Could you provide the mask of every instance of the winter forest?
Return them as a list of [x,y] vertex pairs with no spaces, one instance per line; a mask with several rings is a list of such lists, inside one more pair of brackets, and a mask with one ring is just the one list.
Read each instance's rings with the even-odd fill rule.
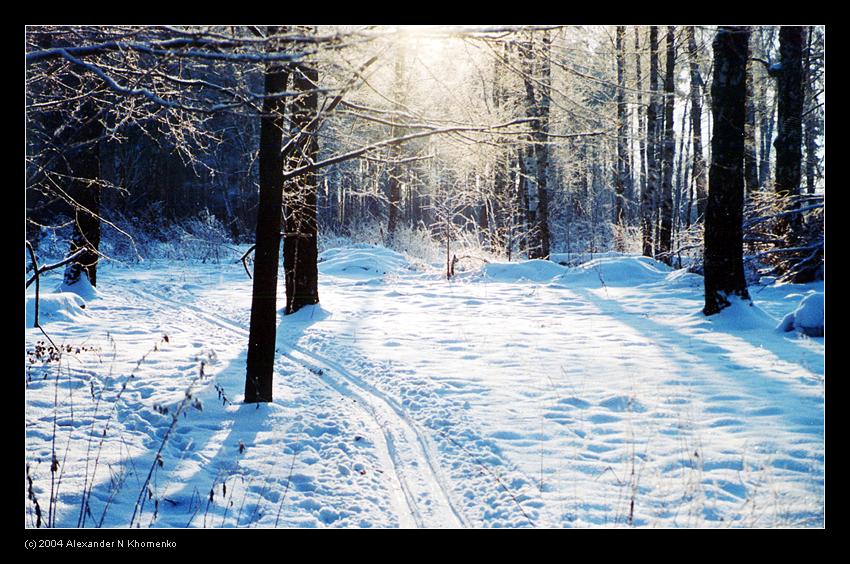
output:
[[25,528],[825,528],[824,356],[825,26],[591,26],[587,25],[91,26],[25,27]]

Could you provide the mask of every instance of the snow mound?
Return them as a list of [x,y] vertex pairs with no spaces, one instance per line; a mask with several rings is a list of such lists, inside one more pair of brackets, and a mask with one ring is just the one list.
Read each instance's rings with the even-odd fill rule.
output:
[[[775,326],[776,320],[765,311],[750,300],[734,296],[728,296],[730,306],[723,309],[717,314],[706,317],[716,329],[728,332],[750,331],[754,330],[761,331],[769,331],[771,326]],[[702,312],[698,314],[699,316],[703,316]]]
[[564,266],[577,266],[592,260],[600,258],[610,258],[628,256],[620,252],[608,251],[609,252],[594,253],[584,252],[562,253],[550,253],[550,260]]
[[[330,318],[332,314],[321,306],[321,304],[310,305],[304,306],[297,311],[287,316],[286,322],[290,324],[295,323],[315,323]],[[281,309],[281,313],[283,313],[283,309]]]
[[374,279],[389,274],[415,270],[406,257],[390,249],[363,244],[329,249],[318,255],[318,267],[320,272],[325,275],[361,279]]
[[690,272],[689,272],[687,268],[682,268],[673,271],[666,275],[665,279],[668,284],[672,286],[677,286],[689,288],[703,288],[704,280],[703,276]]
[[796,309],[786,315],[777,327],[777,329],[785,332],[789,332],[795,329],[811,337],[824,337],[824,293],[820,292],[813,292],[802,299]]
[[671,272],[669,267],[648,257],[619,255],[608,257],[596,258],[570,270],[562,276],[559,282],[568,285],[586,285],[597,286],[603,283],[608,286],[630,286],[663,281]]
[[72,293],[77,295],[86,300],[90,300],[97,297],[97,291],[91,284],[88,278],[85,274],[82,274],[76,283],[69,285],[63,281],[56,287],[55,292],[62,293]]
[[519,262],[486,264],[483,268],[484,275],[492,280],[506,282],[528,281],[569,286],[591,286],[596,287],[603,283],[609,286],[627,286],[666,281],[671,283],[693,285],[694,281],[690,279],[690,274],[673,271],[664,264],[647,257],[625,255],[618,253],[605,253],[605,256],[599,256],[575,267],[569,267],[550,260],[537,259]]
[[[58,321],[74,321],[80,316],[86,315],[85,310],[86,304],[84,299],[74,292],[57,292],[53,293],[40,293],[39,300],[39,323]],[[26,300],[26,321],[27,327],[32,327],[35,319],[35,295],[27,295]]]
[[548,260],[536,259],[521,262],[501,263],[489,263],[484,266],[483,271],[485,276],[495,281],[508,282],[524,281],[539,282],[548,282],[555,278],[564,274],[568,270],[564,267]]

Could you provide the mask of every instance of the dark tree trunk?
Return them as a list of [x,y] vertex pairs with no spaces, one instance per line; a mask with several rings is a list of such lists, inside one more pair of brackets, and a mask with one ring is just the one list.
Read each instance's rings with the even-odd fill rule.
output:
[[101,191],[98,184],[99,164],[97,145],[79,153],[72,161],[73,176],[71,193],[75,195],[78,206],[75,206],[73,232],[68,257],[82,248],[87,249],[80,257],[67,265],[64,274],[64,285],[71,286],[78,282],[84,273],[93,287],[97,285],[97,274],[98,252],[101,237],[100,210]]
[[806,194],[814,194],[816,185],[817,167],[818,162],[817,153],[818,146],[817,143],[817,130],[812,121],[804,121],[805,129],[804,136],[804,140],[806,151],[805,167],[806,185]]
[[518,177],[517,192],[517,216],[516,224],[519,230],[518,239],[520,246],[520,250],[526,252],[530,259],[531,251],[536,234],[532,233],[534,222],[534,212],[531,207],[529,186],[532,182],[530,164],[531,160],[529,155],[533,152],[533,147],[519,147],[517,154],[517,173]]
[[658,250],[661,260],[667,264],[671,264],[673,196],[672,191],[672,182],[674,166],[675,136],[673,119],[674,113],[675,78],[674,74],[675,54],[675,30],[673,26],[668,26],[666,36],[666,42],[665,97],[664,111],[665,115],[665,124],[663,145],[662,149],[663,175],[660,209],[659,241]]
[[[685,224],[685,229],[689,228],[691,224],[692,201],[691,178],[690,179],[691,168],[686,164],[690,161],[692,148],[691,139],[691,133],[692,125],[688,116],[688,132],[686,134],[683,129],[683,138],[685,141],[681,172],[682,180],[682,192],[681,197],[687,201],[682,204],[685,208],[684,212],[680,212],[680,225],[679,229],[681,230],[681,221],[684,220]],[[690,111],[687,115],[690,116]]]
[[[547,259],[550,253],[550,233],[549,229],[548,188],[549,148],[548,144],[550,93],[550,71],[551,41],[548,30],[542,33],[542,46],[539,54],[535,54],[531,42],[526,46],[525,59],[524,80],[527,96],[526,100],[529,116],[534,118],[532,136],[533,144],[529,152],[529,162],[526,168],[526,173],[533,172],[536,187],[536,202],[529,201],[529,222],[532,234],[528,252],[529,259]],[[535,93],[535,84],[529,78],[534,75],[533,57],[539,58],[540,76],[537,82],[539,92]]]
[[513,209],[510,185],[510,164],[508,155],[500,152],[495,163],[494,180],[494,197],[492,201],[491,242],[491,246],[501,252],[506,252],[507,239],[506,241],[507,230],[511,222],[510,215]]
[[[396,164],[391,164],[389,168],[387,183],[388,197],[388,209],[387,232],[390,239],[395,235],[398,224],[399,211],[401,206],[401,188],[399,178],[399,166]],[[399,158],[399,151],[397,143],[390,148],[390,159],[395,160]],[[391,135],[395,135],[395,128],[393,128]]]
[[801,118],[803,103],[802,78],[802,60],[803,28],[796,26],[783,26],[780,30],[780,46],[781,68],[777,82],[778,124],[777,138],[774,143],[776,151],[776,175],[775,188],[778,193],[789,195],[798,193],[801,175]]
[[490,231],[490,223],[491,221],[489,207],[489,196],[484,192],[478,191],[482,196],[481,202],[478,208],[479,231],[483,237],[482,243],[484,248],[488,248],[490,244],[490,239],[489,235]]
[[673,217],[673,237],[676,238],[681,226],[681,220],[682,210],[681,205],[682,195],[682,191],[686,175],[683,168],[683,163],[687,157],[686,151],[688,146],[687,141],[686,129],[689,119],[689,114],[688,101],[686,100],[682,118],[680,136],[678,142],[678,150],[676,156],[676,172],[675,176],[676,180],[674,194]]
[[[318,289],[317,210],[318,175],[314,173],[308,173],[285,183],[285,218],[286,234],[284,240],[284,258],[286,293],[286,315],[294,313],[304,306],[319,303]],[[318,112],[318,72],[315,68],[298,64],[293,70],[293,90],[306,93],[296,98],[292,105],[292,116],[293,134],[304,130]],[[290,167],[302,166],[308,162],[318,160],[318,141],[314,132],[308,132],[290,160]]]
[[659,125],[658,114],[658,30],[657,26],[650,26],[650,98],[647,113],[647,164],[648,178],[647,187],[641,199],[642,221],[643,256],[653,257],[653,242],[654,220],[656,205],[656,197],[659,187],[658,153],[657,149]]
[[[267,98],[263,102],[263,114],[261,118],[259,157],[259,180],[260,188],[257,221],[251,316],[247,360],[245,403],[271,402],[276,338],[276,309],[283,181],[283,166],[281,148],[284,123],[285,98]],[[273,94],[285,91],[288,77],[288,70],[276,63],[268,63],[265,74],[265,94]],[[269,35],[276,33],[276,28],[269,28]]]
[[700,92],[703,80],[700,75],[698,56],[694,27],[689,25],[687,29],[690,64],[691,84],[690,88],[693,155],[693,170],[692,175],[695,187],[696,197],[697,221],[702,221],[705,213],[706,191],[706,165],[703,152],[701,127],[702,115],[702,102]]
[[761,141],[760,145],[761,149],[759,159],[759,186],[765,186],[768,182],[771,175],[771,154],[773,145],[772,142],[775,124],[776,112],[776,100],[775,98],[766,115],[761,118]]
[[806,46],[803,65],[804,79],[804,105],[803,120],[804,132],[806,192],[811,195],[815,192],[819,166],[818,149],[818,137],[821,133],[822,114],[818,104],[817,88],[821,57],[812,55],[815,48],[822,48],[822,37],[814,26],[808,26],[806,34]]
[[[626,221],[626,213],[628,202],[626,195],[630,190],[630,179],[629,154],[627,142],[627,129],[628,125],[626,108],[625,89],[625,26],[617,26],[616,31],[617,89],[617,154],[616,181],[616,194],[614,212],[614,221],[619,226],[623,226]],[[623,242],[618,240],[617,244],[619,252],[623,250]]]
[[[784,196],[794,196],[799,194],[801,179],[802,145],[802,119],[803,97],[802,71],[803,27],[795,26],[783,26],[780,30],[779,40],[781,69],[778,75],[777,87],[778,109],[778,133],[774,144],[776,151],[776,172],[775,189],[778,194]],[[794,215],[790,221],[784,219],[778,222],[777,234],[782,236],[789,226],[793,234],[799,226],[799,215]]]
[[537,151],[537,180],[538,198],[537,228],[539,231],[539,254],[536,258],[548,259],[550,254],[549,203],[549,146],[548,142],[550,105],[550,59],[551,39],[548,31],[543,32],[542,72],[539,104],[540,108],[540,120],[537,135],[538,144]]
[[[389,157],[391,162],[388,168],[388,217],[387,230],[389,241],[393,238],[397,230],[401,204],[401,182],[402,168],[397,162],[401,157],[401,145],[397,143],[391,146],[389,150]],[[401,99],[404,93],[404,59],[403,52],[399,52],[395,62],[394,93],[396,110],[402,110]],[[390,138],[406,134],[404,128],[393,125],[390,132]]]
[[101,234],[101,192],[100,183],[101,170],[99,142],[78,148],[68,146],[72,144],[92,142],[102,136],[104,130],[95,105],[90,101],[86,101],[80,108],[81,125],[75,130],[65,147],[64,157],[70,191],[78,205],[74,206],[74,218],[73,231],[68,257],[82,248],[86,250],[79,258],[66,266],[64,273],[64,283],[68,286],[74,286],[84,273],[93,287],[97,285],[97,271]]
[[712,111],[714,122],[709,190],[705,223],[705,259],[704,270],[705,300],[704,315],[712,315],[730,305],[728,297],[734,295],[749,300],[743,265],[743,243],[742,226],[744,191],[743,175],[747,49],[750,32],[747,27],[720,27],[714,41],[715,67],[712,88]]

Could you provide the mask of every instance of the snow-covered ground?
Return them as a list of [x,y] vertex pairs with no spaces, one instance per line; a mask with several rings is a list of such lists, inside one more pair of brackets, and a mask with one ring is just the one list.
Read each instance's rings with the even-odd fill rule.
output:
[[[649,527],[824,526],[824,339],[775,329],[805,296],[823,291],[823,284],[753,286],[754,308],[742,302],[712,318],[702,317],[702,278],[644,258],[607,254],[574,268],[546,261],[493,264],[446,282],[438,266],[428,267],[383,248],[354,245],[321,254],[320,304],[280,319],[273,404],[241,405],[252,284],[240,264],[157,263],[101,267],[97,293],[84,300],[57,293],[42,301],[42,323],[53,341],[64,348],[60,361],[28,360],[26,404],[27,454],[33,494],[47,522],[51,489],[57,493],[56,526],[253,527],[557,527],[636,526]],[[38,329],[26,329],[27,351],[46,339]],[[34,502],[25,498],[26,526],[35,526]],[[42,292],[57,287],[59,273],[42,281]]]

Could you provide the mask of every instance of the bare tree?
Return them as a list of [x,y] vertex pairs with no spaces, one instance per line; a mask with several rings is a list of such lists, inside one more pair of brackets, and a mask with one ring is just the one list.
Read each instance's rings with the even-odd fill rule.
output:
[[[782,26],[779,33],[780,55],[779,69],[774,71],[777,76],[778,120],[778,130],[775,142],[776,156],[775,190],[778,195],[789,198],[800,194],[802,155],[803,76],[802,61],[804,27],[798,26]],[[777,225],[777,235],[795,238],[800,230],[800,215],[794,215]]]
[[[627,139],[628,124],[626,111],[625,48],[625,26],[616,26],[617,91],[617,149],[616,186],[615,213],[614,211],[615,223],[619,226],[623,226],[627,220],[626,213],[628,206],[627,194],[631,192],[630,185],[631,177]],[[617,243],[622,251],[622,241]]]
[[718,29],[713,45],[715,65],[711,92],[714,123],[709,181],[709,190],[705,222],[705,253],[704,274],[705,300],[704,315],[714,315],[730,305],[729,296],[749,299],[743,265],[743,240],[742,225],[744,194],[743,161],[744,157],[744,131],[746,116],[746,66],[750,28],[725,26]]
[[[287,182],[284,187],[285,195],[285,212],[284,259],[286,294],[286,314],[294,313],[304,306],[318,303],[318,239],[317,208],[318,176],[316,172],[309,172]],[[299,64],[292,69],[293,89],[305,94],[294,99],[292,105],[293,139],[301,139],[300,148],[291,150],[288,168],[296,168],[300,165],[318,160],[319,150],[317,131],[309,129],[318,112],[318,71],[313,65]]]
[[658,26],[650,26],[650,97],[647,112],[647,168],[648,176],[647,187],[641,197],[643,256],[654,257],[654,228],[657,205],[656,199],[659,192],[659,153],[658,149],[660,128],[660,120],[658,114]]
[[672,184],[674,164],[675,142],[675,135],[673,119],[674,115],[675,83],[675,26],[668,26],[666,36],[666,62],[664,88],[665,95],[664,110],[664,132],[662,150],[662,168],[663,174],[659,213],[660,217],[658,237],[658,246],[656,255],[665,263],[671,264],[672,234],[673,195]]
[[690,69],[691,122],[692,126],[691,130],[693,149],[692,177],[695,185],[697,216],[697,220],[701,222],[705,212],[706,190],[706,169],[702,141],[702,108],[701,91],[703,83],[700,73],[698,55],[694,26],[688,26],[687,29]]
[[[259,158],[260,186],[260,197],[258,209],[256,244],[245,392],[245,403],[271,402],[273,398],[273,371],[274,367],[277,317],[277,291],[282,199],[283,195],[283,160],[281,150],[284,127],[285,98],[274,96],[285,91],[289,75],[288,67],[277,62],[268,62],[265,71],[265,94],[261,119]],[[276,27],[269,27],[266,31],[266,36],[274,36],[278,31]]]

